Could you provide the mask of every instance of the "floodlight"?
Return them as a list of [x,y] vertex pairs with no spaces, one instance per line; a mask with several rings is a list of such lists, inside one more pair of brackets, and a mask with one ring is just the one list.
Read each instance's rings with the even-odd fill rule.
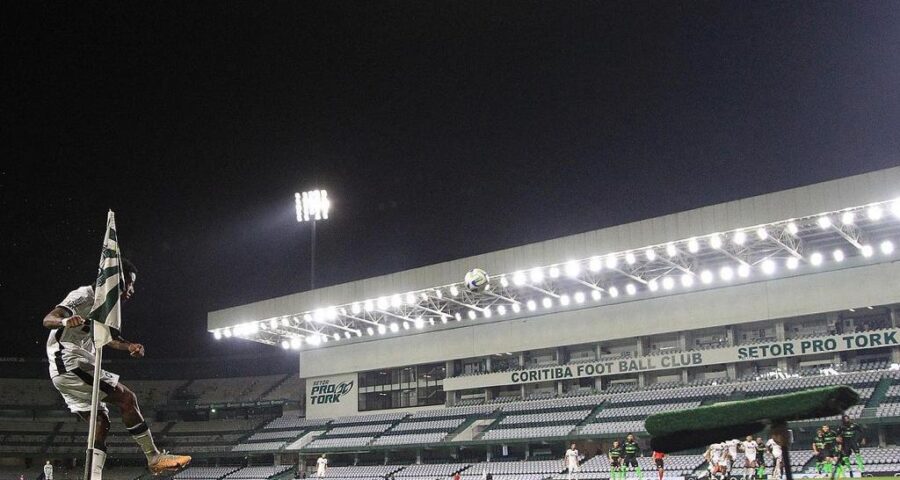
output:
[[580,272],[580,263],[574,260],[571,260],[565,263],[565,272],[567,276],[572,277],[577,277]]
[[406,303],[409,305],[415,305],[417,302],[414,294],[410,292],[406,294],[405,299]]
[[761,264],[761,270],[767,275],[773,274],[776,270],[777,266],[774,261],[770,259],[765,259]]
[[526,306],[529,311],[535,311],[537,306],[535,301],[533,300],[529,300],[526,302]]
[[561,305],[564,306],[568,306],[570,303],[570,298],[568,295],[564,294],[560,296],[559,300]]
[[722,238],[720,234],[711,234],[709,240],[710,247],[716,249],[720,249],[722,245]]
[[747,278],[750,274],[751,270],[749,265],[744,263],[743,263],[738,266],[737,271],[739,277],[743,278]]
[[659,284],[657,280],[655,279],[651,279],[648,283],[648,288],[651,292],[655,292],[659,289]]
[[550,309],[553,305],[552,299],[549,297],[544,297],[542,300],[542,304],[545,309]]
[[703,270],[700,275],[701,281],[704,284],[710,284],[713,280],[713,275],[711,271],[707,270]]
[[738,231],[734,233],[733,238],[733,242],[738,245],[743,245],[746,241],[746,234],[742,231]]
[[298,222],[318,221],[319,220],[328,219],[328,215],[330,208],[330,202],[327,196],[327,190],[313,190],[300,193],[295,193],[295,199],[296,217]]
[[402,304],[402,300],[400,295],[398,294],[394,294],[391,298],[391,306],[394,308],[399,308]]
[[666,276],[668,277],[664,277],[662,281],[662,285],[665,290],[670,290],[674,288],[674,279],[671,277]]
[[519,313],[521,308],[519,303],[513,303],[511,307],[513,313]]
[[585,296],[583,292],[579,291],[572,296],[577,304],[580,304],[584,302],[585,298]]
[[374,335],[374,331],[372,327],[367,327],[366,332],[369,336],[373,336]]
[[888,255],[892,254],[894,250],[894,244],[889,240],[884,240],[880,245],[880,249],[883,254]]
[[404,330],[409,330],[410,326],[409,322],[403,322],[403,326]]
[[422,329],[424,326],[424,320],[421,318],[423,317],[417,317],[414,321],[415,327],[418,329]]
[[482,313],[483,313],[484,318],[491,318],[492,316],[492,312],[490,308],[491,307],[485,307]]
[[359,303],[353,303],[351,307],[351,312],[355,315],[357,315],[361,313],[361,308]]
[[544,278],[543,270],[539,267],[531,268],[529,275],[531,282],[536,284],[542,282]]
[[816,266],[820,266],[823,262],[823,256],[822,254],[818,252],[814,252],[814,253],[810,255],[809,260],[811,265]]
[[549,270],[549,276],[554,279],[559,277],[560,272],[558,267],[556,266],[551,266]]
[[222,333],[225,338],[230,338],[232,337],[232,333],[231,329],[227,328],[225,328]]
[[609,295],[613,298],[617,298],[619,294],[617,287],[613,287],[615,286],[611,287],[608,290]]
[[513,281],[514,285],[519,286],[524,285],[526,281],[526,276],[524,272],[522,271],[518,271],[513,274]]
[[287,340],[283,340],[281,343],[281,347],[285,350],[291,349],[290,348],[291,346],[289,341]]
[[499,305],[497,309],[498,313],[502,316],[506,314],[506,307],[503,305]]
[[883,209],[877,205],[873,205],[867,209],[867,217],[872,221],[877,221],[881,219],[883,215]]
[[790,270],[795,270],[799,265],[799,261],[797,257],[792,256],[787,258],[786,263],[786,267]]
[[386,333],[387,329],[385,325],[383,324],[379,324],[377,328],[379,334],[382,335]]
[[817,222],[821,229],[825,230],[832,226],[832,223],[831,218],[826,215],[822,215],[817,221]]
[[629,296],[631,296],[635,295],[637,291],[635,285],[631,283],[628,283],[625,288],[626,292]]
[[768,237],[768,233],[765,227],[758,227],[756,231],[757,236],[760,240],[764,240]]
[[271,329],[273,329],[273,330],[278,328],[278,320],[275,318],[271,318],[269,324]]
[[398,332],[400,327],[399,326],[396,322],[392,322],[389,327],[391,332],[393,333],[397,333]]
[[302,339],[300,338],[295,337],[290,340],[290,346],[295,350],[299,350],[302,346]]
[[214,337],[216,340],[220,340],[222,337],[222,332],[219,330],[214,330],[213,333]]
[[787,226],[787,231],[792,235],[796,235],[799,231],[799,229],[796,223],[792,221]]
[[657,258],[657,254],[653,248],[647,248],[645,251],[645,256],[648,261],[653,261]]
[[470,320],[475,320],[477,317],[477,315],[475,311],[473,310],[468,310],[467,315]]
[[697,239],[696,238],[692,238],[688,240],[687,246],[690,253],[697,253],[699,250],[699,243]]
[[694,278],[693,274],[685,273],[681,275],[681,283],[684,288],[689,288],[693,286],[694,282]]
[[851,211],[847,211],[842,214],[841,219],[842,224],[847,225],[851,225],[853,224],[855,220],[855,216],[853,212]]
[[633,252],[629,251],[625,253],[625,260],[628,265],[632,265],[636,262],[636,258]]
[[601,270],[602,268],[602,261],[599,257],[595,256],[590,258],[589,265],[589,269],[593,272],[597,272]]
[[674,243],[668,243],[666,247],[666,251],[667,255],[671,258],[676,256],[678,252]]
[[840,249],[835,249],[832,254],[835,261],[837,262],[841,262],[843,261],[845,257],[844,252]]
[[385,310],[389,307],[389,302],[387,297],[381,297],[376,300],[377,305],[380,310]]
[[596,290],[592,290],[591,295],[592,299],[596,301],[600,301],[602,296],[601,292],[602,291],[594,289]]
[[733,279],[734,273],[732,267],[726,265],[726,266],[721,267],[720,272],[720,278],[725,281],[730,281]]
[[606,258],[606,259],[605,263],[607,268],[611,269],[616,268],[618,261],[614,254],[609,254]]
[[450,289],[449,289],[451,296],[455,297],[459,294],[459,290],[457,286],[455,285],[451,285]]
[[506,276],[501,276],[500,281],[501,286],[505,288],[509,286],[509,282]]
[[869,258],[873,255],[874,251],[873,247],[870,245],[863,245],[860,249],[861,253],[865,258]]

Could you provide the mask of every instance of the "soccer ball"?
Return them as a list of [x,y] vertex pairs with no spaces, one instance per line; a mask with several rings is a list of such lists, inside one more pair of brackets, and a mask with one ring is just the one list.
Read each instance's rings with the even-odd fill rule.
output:
[[464,282],[467,288],[472,291],[479,292],[483,291],[489,287],[489,276],[484,270],[476,268],[466,273]]

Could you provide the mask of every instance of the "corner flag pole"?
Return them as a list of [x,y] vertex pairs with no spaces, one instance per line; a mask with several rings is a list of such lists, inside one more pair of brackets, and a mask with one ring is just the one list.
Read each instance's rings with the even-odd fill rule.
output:
[[95,348],[94,365],[88,439],[83,480],[101,480],[98,478],[92,479],[93,466],[100,394],[101,368],[103,347],[112,340],[111,331],[121,329],[121,317],[119,305],[121,294],[124,288],[124,279],[115,223],[114,211],[109,210],[107,220],[107,226],[103,243],[97,280],[94,293],[94,302],[88,319],[91,325],[91,338]]

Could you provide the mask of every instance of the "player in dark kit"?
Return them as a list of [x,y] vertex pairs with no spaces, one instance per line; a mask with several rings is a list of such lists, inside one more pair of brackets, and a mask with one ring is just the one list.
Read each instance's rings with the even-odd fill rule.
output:
[[838,434],[842,437],[844,450],[848,452],[848,468],[849,466],[849,455],[853,454],[860,476],[864,471],[864,466],[863,459],[861,455],[860,446],[865,443],[862,437],[863,432],[861,426],[851,420],[848,415],[843,415],[842,420],[842,424],[838,429]]
[[628,434],[623,445],[624,455],[623,478],[627,478],[627,472],[633,468],[639,478],[643,480],[643,475],[637,459],[641,452],[639,445],[637,443],[633,434]]
[[815,468],[817,474],[822,475],[824,466],[827,459],[826,444],[823,431],[820,427],[817,431],[812,443],[812,449],[815,453],[815,457],[816,463]]
[[767,450],[765,443],[761,437],[757,437],[756,441],[757,457],[758,467],[756,473],[757,478],[762,479],[766,479],[766,464],[765,457]]
[[608,452],[608,457],[610,465],[611,480],[614,480],[621,475],[621,478],[624,478],[624,472],[622,468],[621,462],[624,455],[624,450],[619,441],[614,441]]

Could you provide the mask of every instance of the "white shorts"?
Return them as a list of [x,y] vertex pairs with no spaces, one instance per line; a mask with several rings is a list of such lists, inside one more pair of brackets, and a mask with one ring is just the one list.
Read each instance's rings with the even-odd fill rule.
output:
[[752,455],[747,455],[745,451],[745,457],[748,462],[756,462],[756,457],[755,453]]
[[[61,395],[69,409],[72,413],[85,412],[90,412],[91,408],[93,375],[93,369],[90,374],[80,367],[52,378],[52,382]],[[108,413],[108,409],[103,401],[110,391],[118,386],[120,376],[101,369],[100,402],[97,410]]]

